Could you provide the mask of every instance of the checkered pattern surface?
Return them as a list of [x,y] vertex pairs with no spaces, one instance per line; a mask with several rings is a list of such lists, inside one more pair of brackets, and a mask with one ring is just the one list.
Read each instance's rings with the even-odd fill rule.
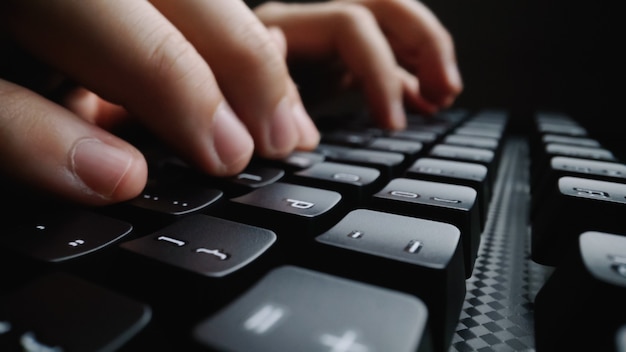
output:
[[452,341],[450,351],[470,352],[511,351],[534,351],[533,312],[533,304],[534,296],[549,274],[549,269],[533,262],[529,259],[530,237],[527,218],[529,198],[528,185],[527,144],[522,140],[513,139],[506,145],[502,155],[500,169],[494,191],[487,223],[481,239],[481,243],[473,275],[467,282],[467,291],[466,298],[457,329]]

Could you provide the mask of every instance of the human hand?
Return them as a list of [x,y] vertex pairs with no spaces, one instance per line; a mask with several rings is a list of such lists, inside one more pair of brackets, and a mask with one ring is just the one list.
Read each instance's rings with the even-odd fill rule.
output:
[[[297,148],[310,149],[318,143],[319,134],[306,112],[289,73],[275,32],[269,32],[243,2],[234,0],[142,1],[115,1],[105,0],[73,1],[59,0],[37,1],[6,0],[0,4],[0,50],[7,54],[0,59],[0,172],[23,183],[83,204],[100,205],[127,200],[139,194],[145,185],[147,176],[146,160],[135,147],[106,130],[115,122],[130,117],[138,120],[200,170],[218,176],[235,174],[246,166],[254,150],[263,157],[282,157]],[[60,94],[60,89],[71,81],[73,89]],[[30,63],[17,57],[34,58]]]
[[288,53],[294,60],[314,58],[325,62],[337,58],[342,61],[348,74],[348,80],[362,86],[372,114],[383,127],[398,129],[406,126],[405,107],[429,114],[450,106],[464,88],[457,66],[453,41],[450,35],[431,11],[418,1],[412,0],[334,0],[329,2],[293,4],[270,2],[255,8],[255,12],[266,25],[280,27],[286,37]]

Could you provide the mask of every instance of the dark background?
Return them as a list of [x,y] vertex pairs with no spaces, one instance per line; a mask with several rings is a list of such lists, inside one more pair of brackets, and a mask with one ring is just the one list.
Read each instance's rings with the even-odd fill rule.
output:
[[511,111],[515,123],[522,128],[527,127],[534,112],[538,110],[558,110],[570,114],[587,127],[591,134],[602,138],[614,152],[624,154],[622,94],[624,90],[623,76],[623,22],[616,6],[606,1],[594,1],[542,0],[504,1],[493,0],[473,1],[451,0],[424,0],[426,4],[432,9],[451,32],[455,40],[460,68],[464,79],[465,89],[458,101],[459,106],[475,107],[488,106],[502,107]]

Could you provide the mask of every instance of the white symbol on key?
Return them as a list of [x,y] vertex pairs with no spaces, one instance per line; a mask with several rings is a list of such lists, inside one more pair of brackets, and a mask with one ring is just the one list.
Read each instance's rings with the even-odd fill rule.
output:
[[73,247],[76,247],[85,243],[85,241],[81,239],[76,239],[76,240],[70,242],[67,244]]
[[262,181],[262,177],[260,176],[247,173],[242,173],[237,176],[237,178],[241,180],[248,180],[257,181]]
[[292,207],[300,209],[308,209],[312,208],[315,204],[310,202],[303,201],[294,199],[286,199],[286,200],[289,204]]
[[176,245],[180,247],[185,245],[185,242],[180,240],[175,239],[167,236],[160,236],[156,239],[160,241],[165,241]]
[[244,322],[244,328],[257,334],[263,334],[271,328],[276,325],[279,320],[284,317],[286,312],[283,308],[270,304],[266,304],[258,310],[252,315]]
[[54,347],[48,346],[38,341],[35,336],[33,332],[25,332],[20,338],[20,344],[24,351],[34,351],[57,352],[62,352],[63,350],[61,347],[55,346]]
[[221,260],[225,260],[228,259],[229,255],[223,252],[218,249],[214,249],[198,248],[197,250],[196,248],[196,253],[203,253],[213,255],[217,257]]
[[351,330],[347,330],[342,336],[337,336],[329,334],[323,334],[320,338],[320,342],[324,345],[330,347],[329,352],[366,352],[369,350],[366,345],[361,344],[356,341],[357,337],[357,333]]

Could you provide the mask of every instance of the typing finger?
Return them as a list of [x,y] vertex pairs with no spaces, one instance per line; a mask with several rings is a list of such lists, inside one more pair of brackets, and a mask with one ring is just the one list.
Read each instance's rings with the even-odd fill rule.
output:
[[265,157],[279,157],[284,156],[295,148],[314,148],[319,140],[318,132],[304,108],[299,95],[290,77],[281,48],[272,35],[242,1],[224,0],[174,2],[167,0],[153,0],[154,4],[175,24],[194,45],[213,70],[220,87],[233,109],[248,128],[254,138],[257,152]]
[[396,71],[397,65],[391,49],[372,14],[363,6],[340,3],[326,3],[290,5],[275,3],[269,3],[256,8],[255,11],[261,20],[267,25],[280,27],[285,33],[289,55],[313,58],[323,58],[337,54],[345,64],[351,75],[363,88],[374,117],[385,127],[398,129],[406,125],[402,97],[402,83]]
[[449,107],[461,92],[463,87],[462,81],[457,65],[453,40],[449,33],[431,11],[419,1],[411,0],[334,0],[336,1],[361,4],[371,10],[381,27],[385,28],[385,34],[398,60],[408,71],[416,76],[420,82],[420,94],[431,103],[440,107]]
[[222,93],[209,66],[179,30],[148,2],[139,0],[119,1],[98,0],[83,2],[53,0],[42,2],[6,1],[3,5],[2,18],[9,35],[37,57],[110,102],[121,106],[138,118],[184,157],[205,171],[217,175],[233,174],[244,168],[253,153],[253,141],[245,127],[231,110]]
[[102,205],[129,199],[139,194],[146,183],[147,165],[141,153],[128,143],[89,123],[75,115],[68,110],[20,86],[0,79],[0,161],[0,172],[25,184],[50,193],[85,204]]

